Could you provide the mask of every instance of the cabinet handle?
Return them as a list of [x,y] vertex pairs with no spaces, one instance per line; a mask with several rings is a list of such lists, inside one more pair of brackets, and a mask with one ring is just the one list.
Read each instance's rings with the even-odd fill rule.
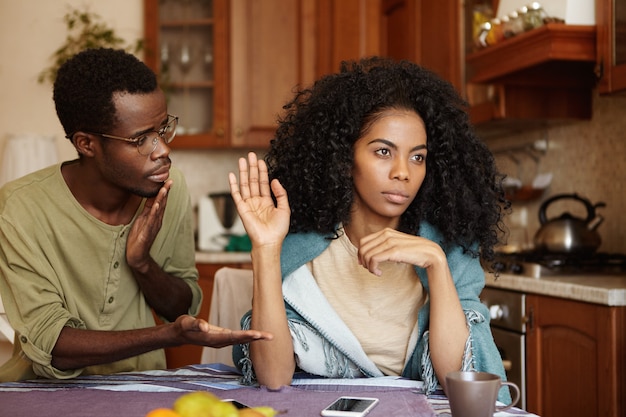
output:
[[594,69],[594,75],[596,76],[596,80],[598,81],[602,79],[604,71],[602,70],[604,69],[603,60],[600,60],[596,65]]
[[528,315],[526,315],[523,319],[527,326],[527,331],[531,331],[533,329],[534,325],[534,308],[531,306],[529,309]]
[[238,137],[244,136],[243,135],[244,132],[242,128],[238,127],[237,129],[236,127],[235,134]]
[[216,135],[219,137],[224,137],[224,130],[223,128],[219,128],[217,129],[216,130]]

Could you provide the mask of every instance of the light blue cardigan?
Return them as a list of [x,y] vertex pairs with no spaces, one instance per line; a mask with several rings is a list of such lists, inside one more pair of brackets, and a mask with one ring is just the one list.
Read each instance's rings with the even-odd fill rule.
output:
[[[304,371],[323,376],[338,378],[371,377],[384,375],[367,357],[356,339],[328,304],[305,265],[324,251],[331,242],[322,235],[315,233],[288,234],[283,244],[281,258],[283,281],[283,295],[294,346],[298,367]],[[498,374],[504,381],[505,375],[500,354],[495,345],[489,326],[488,308],[480,302],[478,297],[485,284],[484,274],[479,259],[464,252],[460,246],[455,246],[446,252],[448,262],[467,321],[470,332],[462,369],[483,371]],[[435,389],[438,382],[432,367],[428,345],[429,301],[418,312],[415,347],[404,368],[402,376],[423,381],[426,393],[430,393]],[[243,381],[251,384],[254,380],[254,372],[248,354],[248,345],[236,345],[233,349],[233,361],[244,374]],[[419,235],[439,244],[442,240],[440,233],[428,223],[422,223]],[[424,269],[416,267],[417,273],[426,291],[428,291],[428,279]],[[498,400],[505,402],[510,401],[508,390],[502,389]],[[250,328],[250,311],[242,319],[242,328]]]

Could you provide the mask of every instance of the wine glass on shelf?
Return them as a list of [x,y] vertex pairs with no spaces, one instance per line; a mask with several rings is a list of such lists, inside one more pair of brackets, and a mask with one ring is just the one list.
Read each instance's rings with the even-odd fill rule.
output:
[[187,41],[183,41],[180,47],[178,58],[178,63],[180,70],[184,78],[188,74],[193,64],[193,58],[192,49],[190,45]]
[[202,62],[205,74],[205,77],[210,81],[213,77],[213,63],[214,59],[212,47],[211,45],[204,45],[202,52]]
[[189,114],[189,106],[190,96],[189,85],[187,79],[187,77],[195,62],[195,58],[192,46],[188,40],[184,38],[177,52],[177,64],[180,70],[181,76],[183,95],[183,107],[181,117],[181,119],[188,120]]
[[161,72],[166,75],[169,71],[170,59],[170,48],[168,43],[166,42],[161,42],[160,56]]

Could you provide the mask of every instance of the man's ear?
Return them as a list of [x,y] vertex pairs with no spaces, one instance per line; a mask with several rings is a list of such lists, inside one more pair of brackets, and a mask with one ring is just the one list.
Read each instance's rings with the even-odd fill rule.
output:
[[73,135],[72,142],[78,153],[84,156],[93,156],[95,146],[97,146],[97,140],[95,136],[91,134],[79,131]]

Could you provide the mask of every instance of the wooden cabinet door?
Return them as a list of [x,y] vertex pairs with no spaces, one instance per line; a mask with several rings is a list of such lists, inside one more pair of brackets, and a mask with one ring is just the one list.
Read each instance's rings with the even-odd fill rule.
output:
[[154,70],[168,99],[168,110],[179,117],[179,132],[170,146],[174,148],[214,148],[230,146],[230,132],[228,112],[229,94],[229,75],[228,0],[215,0],[203,2],[144,0],[144,60],[149,67]]
[[299,85],[308,85],[314,81],[314,38],[315,34],[314,19],[315,2],[311,0],[230,0],[231,11],[230,31],[231,45],[231,100],[230,109],[232,132],[231,145],[235,147],[249,147],[266,148],[277,126],[277,118],[284,104],[293,97],[293,90]]
[[527,326],[527,410],[544,417],[607,416],[615,417],[623,416],[625,411],[624,404],[626,385],[625,360],[624,355],[626,327],[624,308],[609,307],[532,294],[527,296],[527,310],[530,320]]
[[604,0],[596,0],[597,53],[597,66],[596,73],[599,77],[599,81],[598,88],[600,93],[611,93],[626,90],[626,2],[622,1]]
[[338,72],[341,62],[347,60],[356,60],[363,57],[381,54],[381,0],[316,0],[315,5],[315,14],[317,23],[316,40],[316,64],[315,77],[317,78],[325,74]]
[[382,0],[381,10],[382,30],[381,54],[397,59],[406,59],[417,63],[433,71],[443,78],[450,82],[461,92],[463,87],[461,72],[462,67],[461,62],[462,56],[460,27],[461,29],[462,6],[458,0],[440,0],[436,1],[420,0]]

